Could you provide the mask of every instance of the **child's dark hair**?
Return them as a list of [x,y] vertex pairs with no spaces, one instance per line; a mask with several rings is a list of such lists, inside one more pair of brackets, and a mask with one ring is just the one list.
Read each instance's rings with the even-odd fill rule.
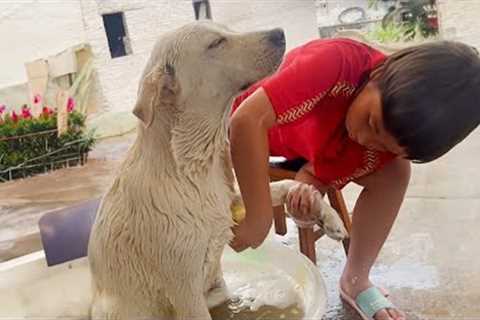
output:
[[445,154],[476,128],[480,121],[480,60],[477,50],[459,42],[439,41],[408,48],[400,51],[387,58],[384,64],[373,72],[378,74],[374,81],[380,89],[383,109],[383,118],[386,130],[396,138],[399,144],[405,148],[409,159],[415,162],[424,163],[434,160]]

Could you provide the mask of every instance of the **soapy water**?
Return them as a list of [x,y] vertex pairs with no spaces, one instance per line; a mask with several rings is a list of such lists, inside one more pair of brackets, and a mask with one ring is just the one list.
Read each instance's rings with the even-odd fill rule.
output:
[[279,319],[298,320],[303,318],[303,300],[301,288],[288,274],[277,268],[264,264],[256,263],[251,261],[248,263],[237,263],[229,262],[224,265],[224,277],[230,296],[230,300],[216,307],[211,310],[212,318],[216,320],[230,319],[234,320],[275,319]]
[[269,320],[274,319],[297,320],[301,320],[304,315],[302,310],[297,306],[292,306],[282,309],[270,306],[263,306],[254,311],[241,305],[245,304],[240,300],[231,300],[223,304],[210,310],[211,315],[213,320],[225,320],[229,319],[234,320],[254,320],[267,319]]

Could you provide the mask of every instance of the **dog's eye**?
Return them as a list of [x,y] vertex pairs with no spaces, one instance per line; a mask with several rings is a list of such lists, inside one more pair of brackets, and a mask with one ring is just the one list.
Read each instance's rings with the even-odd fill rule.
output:
[[208,49],[213,49],[218,47],[227,40],[225,37],[220,37],[222,38],[219,38],[212,42],[208,47]]

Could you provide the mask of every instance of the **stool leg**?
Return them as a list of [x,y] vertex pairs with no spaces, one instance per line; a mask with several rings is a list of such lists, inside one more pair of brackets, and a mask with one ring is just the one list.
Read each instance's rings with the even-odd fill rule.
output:
[[280,205],[282,206],[277,206],[273,207],[273,211],[274,221],[275,232],[279,235],[284,235],[287,233],[286,216],[284,205]]
[[300,251],[306,256],[316,265],[316,256],[315,241],[316,239],[313,227],[309,227],[311,228],[298,228],[299,233]]
[[[341,219],[349,235],[351,234],[351,219],[348,213],[348,210],[344,199],[342,193],[338,190],[334,188],[329,188],[327,192],[328,197],[331,205],[336,211]],[[343,246],[346,254],[348,255],[348,251],[350,242],[349,238],[343,239]]]

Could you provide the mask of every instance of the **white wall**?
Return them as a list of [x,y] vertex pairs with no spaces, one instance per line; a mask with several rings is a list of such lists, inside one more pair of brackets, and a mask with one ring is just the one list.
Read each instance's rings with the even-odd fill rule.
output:
[[[95,60],[95,65],[97,71],[100,91],[97,95],[100,99],[100,110],[106,112],[131,112],[136,95],[138,80],[152,47],[157,37],[164,32],[194,20],[193,9],[190,1],[154,0],[144,0],[128,1],[124,0],[114,1],[104,0],[100,1],[92,0],[81,0],[85,24],[86,41],[91,45]],[[111,58],[102,18],[102,14],[113,13],[115,12],[124,12],[126,26],[133,54],[113,59]]]
[[241,31],[249,31],[258,29],[275,28],[280,27],[285,30],[287,41],[287,47],[291,48],[315,38],[318,38],[318,28],[316,22],[316,9],[314,0],[211,0],[212,16],[215,21],[229,25],[233,29]]
[[[130,127],[134,124],[131,114],[136,95],[139,78],[155,40],[162,33],[190,22],[194,21],[194,12],[191,0],[139,0],[135,1],[119,0],[80,0],[84,17],[86,40],[92,48],[98,73],[99,103],[101,111],[91,123],[98,127],[101,134],[116,134],[119,130],[112,130],[114,126],[123,130]],[[211,0],[212,17],[214,21],[226,24],[232,28],[240,31],[283,27],[286,31],[288,46],[292,47],[318,37],[314,0]],[[101,14],[123,11],[133,54],[123,57],[111,59]]]
[[[0,88],[25,83],[27,79],[24,66],[25,62],[55,54],[67,48],[80,43],[90,44],[94,55],[97,78],[95,86],[100,114],[95,116],[103,127],[110,125],[101,118],[102,113],[117,113],[130,114],[135,99],[139,77],[155,40],[162,33],[194,20],[192,0],[23,0],[21,1],[0,1]],[[314,0],[211,0],[212,15],[215,21],[229,25],[233,29],[243,31],[280,27],[285,28],[288,48],[296,46],[318,36]],[[132,54],[121,58],[111,59],[101,14],[109,13],[123,11],[131,44]],[[112,122],[114,127],[119,122]]]
[[13,85],[21,84],[27,81],[24,63],[30,61],[57,53],[71,46],[84,42],[84,34],[79,0],[23,0],[21,1],[0,1],[0,88]]
[[480,48],[480,0],[437,0],[439,6],[440,20],[440,26],[442,37],[446,39],[461,41],[474,46]]
[[[85,21],[87,41],[92,47],[100,80],[102,103],[106,111],[130,111],[134,102],[138,79],[155,40],[160,34],[194,20],[194,11],[190,0],[172,0],[154,1],[142,0],[133,2],[129,1],[108,1],[82,0],[82,5]],[[212,0],[211,4],[213,19],[218,22],[227,24],[236,30],[251,30],[278,27],[285,28],[289,47],[295,46],[306,41],[317,37],[316,18],[314,0],[285,0],[281,1],[265,0]],[[125,57],[111,59],[101,14],[123,11],[131,44],[133,54]]]

